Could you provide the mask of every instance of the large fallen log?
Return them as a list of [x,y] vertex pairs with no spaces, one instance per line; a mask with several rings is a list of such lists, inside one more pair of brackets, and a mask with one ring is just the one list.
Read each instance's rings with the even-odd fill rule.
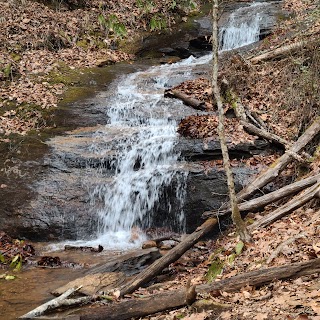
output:
[[270,182],[276,178],[279,174],[294,157],[298,153],[312,140],[319,134],[320,130],[320,117],[318,117],[313,123],[297,141],[293,144],[289,150],[288,150],[270,166],[267,170],[263,172],[253,181],[237,194],[238,200],[239,202],[244,200]]
[[[320,173],[316,175],[312,176],[293,183],[277,190],[262,196],[243,203],[239,204],[239,209],[241,212],[250,211],[255,211],[266,206],[267,205],[285,197],[301,191],[306,188],[311,186],[315,184],[320,177]],[[226,210],[210,211],[204,212],[203,216],[204,218],[220,216],[225,215],[231,212],[230,208],[224,209]]]
[[[136,317],[141,317],[166,310],[181,307],[187,305],[185,288],[184,289],[170,290],[163,293],[155,294],[148,297],[115,303],[105,306],[93,308],[80,315],[73,315],[71,320],[124,320]],[[233,291],[238,290],[247,285],[253,286],[257,287],[275,280],[304,276],[320,272],[320,258],[313,260],[276,267],[257,270],[240,274],[230,278],[208,284],[202,285],[196,287],[196,292],[201,293],[207,293],[214,292],[218,290],[227,291]]]
[[261,227],[264,227],[270,224],[286,215],[300,207],[312,199],[317,196],[320,191],[320,184],[319,182],[314,186],[312,186],[307,189],[303,191],[303,193],[296,196],[288,202],[274,211],[267,215],[261,218],[248,227],[250,231],[251,230]]
[[120,295],[122,296],[126,294],[131,293],[138,288],[144,284],[148,282],[170,264],[178,259],[189,249],[202,237],[214,228],[217,223],[217,219],[211,218],[207,220],[191,234],[186,237],[185,239],[172,249],[165,255],[156,261],[133,278],[131,281],[120,288]]
[[167,97],[173,98],[177,98],[183,101],[186,105],[191,107],[197,110],[200,110],[205,111],[206,109],[205,102],[201,101],[189,96],[181,91],[169,89],[165,91],[164,96]]
[[64,285],[52,291],[52,295],[58,296],[62,294],[71,288],[76,287],[82,287],[77,291],[81,294],[89,296],[100,295],[104,294],[110,290],[121,286],[127,281],[127,277],[121,272],[105,272],[103,273],[99,273],[89,274],[83,277],[75,279],[76,280],[71,281]]
[[275,49],[276,50],[269,51],[254,57],[250,59],[251,64],[256,64],[260,62],[277,58],[290,54],[294,53],[302,48],[306,45],[306,41],[301,41],[299,42],[280,47]]

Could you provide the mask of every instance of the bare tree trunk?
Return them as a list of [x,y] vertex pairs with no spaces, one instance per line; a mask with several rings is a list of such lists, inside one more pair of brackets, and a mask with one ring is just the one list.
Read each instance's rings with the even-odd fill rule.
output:
[[156,261],[137,275],[129,282],[120,288],[120,295],[123,296],[127,294],[131,293],[160,273],[163,269],[173,262],[177,260],[189,249],[203,236],[212,230],[217,223],[217,219],[213,218],[209,218],[199,227],[191,234],[186,237],[185,239],[172,249],[165,255]]
[[226,142],[224,124],[224,115],[223,106],[219,90],[218,83],[218,0],[213,0],[213,7],[212,14],[213,20],[212,43],[213,50],[212,75],[212,85],[214,97],[216,101],[218,109],[219,115],[219,119],[218,130],[221,147],[223,158],[224,168],[226,173],[229,193],[230,202],[232,213],[232,218],[235,225],[242,241],[247,242],[251,241],[251,238],[243,220],[242,220],[238,206],[235,189],[233,175],[230,166],[230,161],[227,147]]

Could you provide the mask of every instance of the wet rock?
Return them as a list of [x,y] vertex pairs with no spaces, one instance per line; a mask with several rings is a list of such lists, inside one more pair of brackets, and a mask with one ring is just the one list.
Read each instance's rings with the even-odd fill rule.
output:
[[[186,225],[187,233],[193,232],[203,221],[201,216],[204,211],[219,209],[228,199],[227,179],[224,170],[213,168],[209,171],[205,170],[199,166],[195,166],[194,170],[191,170],[188,176],[187,181],[186,199],[184,205],[184,209],[186,220]],[[256,172],[256,171],[247,167],[240,167],[232,169],[234,176],[236,191],[240,191],[250,180],[250,179]]]
[[59,257],[43,256],[37,263],[38,266],[47,267],[52,267],[50,268],[57,267],[61,267],[62,263]]
[[[178,142],[175,148],[177,152],[180,152],[181,158],[185,159],[189,161],[196,161],[211,160],[217,158],[221,158],[222,154],[221,153],[220,142],[217,140],[206,141],[202,139],[193,139],[182,137],[180,137]],[[243,143],[233,145],[229,145],[228,148],[231,158],[245,158],[250,157],[254,155],[265,153],[268,149],[269,145],[265,140],[258,139],[253,142]]]

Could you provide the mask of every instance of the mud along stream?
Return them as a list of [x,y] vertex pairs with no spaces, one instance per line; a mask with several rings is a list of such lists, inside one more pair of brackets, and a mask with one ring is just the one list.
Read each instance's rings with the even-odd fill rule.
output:
[[[158,233],[180,233],[189,232],[196,228],[203,211],[219,207],[225,199],[226,185],[224,173],[215,169],[207,174],[196,161],[216,156],[220,157],[219,143],[212,141],[208,144],[199,141],[180,138],[176,132],[177,124],[180,118],[197,112],[174,99],[164,98],[164,90],[180,83],[201,76],[208,76],[209,70],[210,54],[205,54],[196,58],[192,56],[177,63],[151,66],[144,60],[131,65],[110,66],[98,75],[99,82],[103,83],[102,77],[115,79],[107,82],[106,91],[99,88],[94,98],[75,104],[60,115],[60,123],[70,127],[77,126],[83,121],[84,126],[53,137],[45,142],[48,151],[44,158],[36,156],[31,149],[28,161],[20,162],[13,157],[7,160],[6,176],[17,174],[28,186],[21,186],[21,205],[14,205],[15,198],[2,199],[6,206],[0,217],[2,228],[14,236],[24,237],[36,241],[50,241],[50,246],[35,244],[39,252],[59,250],[67,243],[80,245],[103,246],[107,253],[94,254],[68,255],[60,251],[48,254],[57,255],[68,260],[91,264],[107,260],[112,252],[138,248],[149,232]],[[48,299],[50,290],[78,276],[79,269],[28,269],[14,281],[1,284],[1,312],[5,319],[13,319]],[[222,29],[221,44],[223,51],[258,41],[264,21],[272,25],[269,4],[258,3],[236,11],[240,16],[231,15]],[[237,145],[232,151],[234,156],[242,157],[263,151],[264,143],[257,140],[255,144]],[[252,172],[250,168],[243,167],[235,170],[238,187],[245,183]],[[246,10],[256,10],[254,14],[248,15]],[[206,19],[200,19],[199,24],[206,24]],[[38,168],[32,175],[30,168]]]

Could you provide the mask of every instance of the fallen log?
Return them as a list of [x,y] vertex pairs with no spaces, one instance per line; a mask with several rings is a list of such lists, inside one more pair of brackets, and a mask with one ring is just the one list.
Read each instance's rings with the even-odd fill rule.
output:
[[[309,177],[293,183],[277,190],[262,196],[243,203],[239,204],[239,209],[241,212],[250,211],[255,211],[259,209],[264,207],[269,204],[292,194],[302,191],[302,190],[315,184],[320,177],[320,174]],[[230,213],[232,209],[228,208],[224,210],[212,211],[208,211],[203,213],[202,217],[206,218],[211,217],[221,216]]]
[[250,59],[251,64],[256,64],[260,62],[277,58],[293,53],[304,47],[307,43],[304,41],[299,41],[299,42],[283,46],[275,49],[276,50],[269,51],[254,57]]
[[62,294],[71,288],[81,286],[81,287],[78,291],[79,293],[87,296],[102,295],[106,293],[110,290],[121,286],[127,281],[127,277],[121,272],[107,272],[103,273],[99,273],[89,274],[83,277],[75,279],[76,280],[71,281],[64,285],[56,289],[51,292],[54,296],[58,296]]
[[290,145],[288,141],[274,134],[269,132],[264,129],[259,128],[256,126],[246,121],[242,120],[240,122],[246,130],[250,133],[265,139],[271,141],[276,144],[279,145],[283,146],[286,149],[288,149],[289,144]]
[[65,245],[64,250],[67,251],[74,251],[91,252],[102,252],[104,248],[102,247],[104,246],[99,245],[95,248],[96,247],[86,246],[81,246]]
[[[80,315],[74,315],[69,319],[76,320],[124,320],[136,317],[141,317],[166,310],[177,308],[187,305],[186,297],[187,298],[186,289],[179,289],[175,290],[170,290],[165,292],[152,295],[141,299],[137,299],[115,303],[105,306],[93,308]],[[247,285],[258,287],[272,281],[308,275],[320,272],[320,257],[313,260],[286,265],[278,267],[267,268],[239,274],[230,278],[208,284],[196,286],[195,290],[199,293],[206,293],[215,292],[219,290],[226,291],[233,291],[238,290]]]
[[149,281],[158,274],[171,263],[178,259],[189,249],[202,237],[206,234],[213,229],[213,228],[217,223],[217,219],[211,218],[207,220],[191,234],[186,237],[185,239],[172,249],[165,255],[156,261],[133,278],[131,281],[120,288],[120,295],[123,296],[126,294],[131,293],[138,288]]
[[307,189],[303,191],[303,193],[296,196],[288,202],[274,211],[267,215],[261,218],[248,227],[249,231],[260,227],[264,227],[268,225],[297,209],[312,199],[317,196],[317,194],[320,190],[320,183],[318,183],[314,186],[312,186]]
[[201,101],[191,97],[184,93],[180,91],[176,90],[168,89],[169,90],[165,90],[164,96],[167,97],[173,98],[177,98],[183,101],[186,105],[191,107],[197,110],[205,111],[206,109],[205,102]]
[[267,170],[263,172],[253,181],[237,194],[238,200],[239,202],[244,200],[270,182],[276,178],[279,174],[294,157],[293,155],[298,153],[314,138],[319,134],[320,130],[320,117],[318,117],[313,123],[305,132],[296,142],[292,144],[291,148],[287,151],[270,166]]

